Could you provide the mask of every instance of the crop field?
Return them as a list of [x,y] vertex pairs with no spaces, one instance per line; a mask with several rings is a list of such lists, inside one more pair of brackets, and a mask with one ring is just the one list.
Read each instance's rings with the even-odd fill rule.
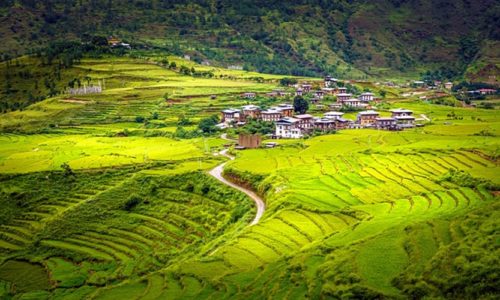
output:
[[[430,119],[425,126],[399,132],[362,129],[346,130],[299,140],[278,140],[278,147],[271,149],[228,150],[236,158],[225,165],[226,178],[240,178],[265,200],[266,211],[257,224],[248,226],[255,216],[254,202],[244,194],[221,183],[208,175],[208,171],[227,160],[216,153],[229,142],[216,135],[181,138],[173,135],[180,128],[194,132],[200,119],[216,114],[223,108],[240,106],[250,102],[258,104],[275,102],[260,96],[255,100],[243,99],[239,94],[246,92],[266,93],[278,87],[280,76],[221,69],[169,56],[169,62],[215,74],[211,79],[188,76],[157,64],[158,57],[85,59],[61,76],[76,76],[84,73],[94,83],[104,79],[105,88],[102,94],[71,96],[63,94],[33,104],[20,111],[3,113],[0,120],[0,298],[29,299],[272,299],[453,298],[471,292],[470,281],[489,296],[494,295],[499,253],[495,241],[500,219],[498,202],[500,117],[496,110],[439,106],[412,98],[401,101],[397,96],[401,91],[394,87],[380,110],[382,115],[389,115],[389,109],[403,107],[413,110],[417,118],[424,116]],[[491,280],[476,279],[473,267],[480,268]],[[188,124],[179,125],[182,118],[190,119]],[[365,83],[361,88],[375,86]]]

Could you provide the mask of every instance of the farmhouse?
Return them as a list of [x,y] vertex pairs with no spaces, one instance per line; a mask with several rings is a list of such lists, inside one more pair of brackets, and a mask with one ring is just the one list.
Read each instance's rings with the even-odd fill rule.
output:
[[310,92],[312,87],[312,85],[310,84],[303,84],[302,87],[303,91],[306,93]]
[[241,110],[229,108],[231,109],[222,110],[222,122],[228,124],[226,123],[238,122],[241,120],[240,111]]
[[254,105],[247,105],[242,107],[242,112],[244,117],[247,118],[251,118],[256,119],[260,118],[260,109],[258,106]]
[[289,117],[293,116],[294,111],[294,107],[290,104],[282,103],[284,104],[279,104],[277,107],[278,110],[281,111],[281,112],[283,116],[287,116]]
[[330,76],[326,76],[324,79],[324,86],[326,87],[330,87],[334,84],[336,84],[338,80]]
[[395,118],[389,117],[377,117],[375,121],[375,127],[379,128],[380,129],[395,129],[396,127],[397,122]]
[[299,120],[294,118],[289,117],[285,117],[276,122],[276,128],[275,133],[276,137],[281,138],[302,138],[303,136],[302,131],[298,126]]
[[345,113],[335,111],[331,111],[331,112],[324,113],[324,118],[332,120],[336,120],[341,119],[344,114]]
[[390,110],[393,118],[404,116],[411,116],[413,113],[413,111],[401,108],[396,109]]
[[345,129],[350,127],[353,122],[354,121],[342,118],[340,118],[335,120],[335,125],[336,129]]
[[297,125],[297,127],[298,127],[302,129],[307,130],[313,127],[313,116],[309,114],[299,114],[301,115],[296,115],[293,117],[299,121]]
[[270,109],[262,111],[261,111],[260,115],[262,120],[266,122],[275,122],[282,118],[282,112],[276,108],[270,108]]
[[347,92],[347,88],[343,87],[338,87],[336,90],[336,94],[346,94]]
[[324,96],[324,92],[320,90],[314,92],[314,97],[319,99],[323,99]]
[[446,82],[444,85],[445,89],[451,90],[453,86],[453,83],[451,82]]
[[371,110],[366,110],[368,111],[363,111],[358,113],[357,118],[357,123],[361,125],[362,126],[371,126],[375,123],[376,119],[379,115],[379,113],[375,111]]
[[360,100],[355,98],[350,98],[352,99],[348,99],[340,102],[345,106],[358,107],[366,107],[367,105],[368,104],[364,103]]
[[243,94],[243,97],[249,99],[254,99],[256,96],[256,94],[252,92],[247,92]]
[[340,93],[338,94],[337,95],[337,100],[338,102],[342,102],[351,98],[352,96],[352,94],[348,93]]
[[304,91],[302,88],[297,88],[296,91],[296,96],[302,96]]
[[314,128],[323,132],[333,130],[335,129],[335,121],[331,119],[325,118],[318,119],[319,119],[314,120]]
[[327,95],[333,95],[335,91],[335,89],[334,88],[324,87],[326,88],[322,88],[321,90],[321,92],[322,90],[325,95],[329,94]]
[[360,100],[366,102],[368,102],[373,101],[374,97],[374,94],[370,92],[364,92],[366,93],[362,93],[359,97]]
[[331,103],[330,105],[329,103],[329,108],[333,110],[337,110],[342,108],[342,104],[340,103]]
[[498,91],[494,89],[483,88],[478,90],[476,90],[480,93],[478,94],[485,95],[491,95],[496,93]]

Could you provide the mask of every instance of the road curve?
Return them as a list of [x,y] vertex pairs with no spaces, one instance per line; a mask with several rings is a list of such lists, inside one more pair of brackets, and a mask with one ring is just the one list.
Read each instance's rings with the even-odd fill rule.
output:
[[[257,208],[256,216],[250,224],[250,226],[257,224],[261,218],[264,213],[265,209],[265,205],[263,200],[255,193],[245,188],[235,184],[225,179],[222,175],[225,166],[227,162],[224,162],[216,167],[209,171],[209,174],[224,184],[228,186],[238,190],[244,193],[250,197],[255,203]],[[227,153],[227,149],[220,151],[218,154],[224,156],[234,161],[234,157],[228,154]]]

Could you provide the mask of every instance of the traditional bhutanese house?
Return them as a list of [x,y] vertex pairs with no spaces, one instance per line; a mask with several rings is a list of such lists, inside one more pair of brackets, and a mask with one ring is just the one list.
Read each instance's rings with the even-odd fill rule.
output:
[[375,111],[371,110],[366,110],[368,111],[363,111],[358,113],[357,118],[357,123],[358,123],[362,126],[370,126],[375,123],[376,119],[379,115],[379,113]]
[[338,87],[336,90],[336,94],[346,94],[347,92],[347,88],[343,87]]
[[340,129],[344,129],[350,127],[350,125],[354,122],[351,120],[346,119],[342,118],[340,118],[335,120],[335,129],[339,130]]
[[295,94],[297,96],[302,96],[304,91],[302,88],[297,88]]
[[374,97],[374,94],[370,92],[364,92],[366,93],[362,93],[359,97],[360,100],[366,102],[368,102],[373,101]]
[[256,97],[256,94],[252,92],[247,92],[243,94],[243,97],[248,99],[252,99]]
[[299,128],[307,130],[313,127],[313,116],[309,114],[300,114],[293,117],[299,121],[297,125]]
[[280,104],[275,108],[280,111],[281,111],[282,116],[286,117],[290,117],[293,116],[294,111],[294,107],[293,106],[289,104],[283,103],[284,104]]
[[335,121],[331,119],[323,118],[318,118],[314,120],[314,128],[323,131],[327,131],[334,130],[335,128]]
[[326,76],[324,79],[324,85],[325,87],[329,87],[334,83],[332,79],[334,79],[330,76]]
[[290,117],[286,117],[281,119],[276,122],[276,126],[275,135],[280,138],[299,138],[303,137],[302,131],[298,126],[299,120]]
[[268,97],[278,97],[278,93],[277,91],[273,91],[266,94]]
[[304,84],[303,83],[302,88],[305,93],[311,92],[310,91],[312,87],[312,85],[310,84]]
[[282,112],[279,110],[275,108],[269,108],[271,109],[265,110],[260,112],[261,119],[266,122],[275,122],[282,118]]
[[340,103],[331,103],[330,105],[329,103],[329,108],[333,110],[337,110],[342,108],[342,104]]
[[401,108],[397,108],[399,109],[394,109],[390,110],[393,118],[397,117],[406,116],[411,116],[413,113],[413,111]]
[[326,95],[333,95],[335,90],[334,88],[326,87],[324,88],[322,88],[321,91],[324,91],[322,92]]
[[392,129],[396,127],[397,122],[395,118],[389,117],[377,117],[375,121],[375,126],[380,129]]
[[400,117],[395,117],[397,124],[400,128],[411,128],[415,126],[415,117],[411,116],[398,116]]
[[445,89],[451,90],[453,86],[453,83],[451,82],[446,82],[444,85]]
[[367,105],[368,104],[364,103],[360,100],[355,98],[350,98],[352,99],[348,99],[340,102],[345,106],[358,107],[366,107]]
[[256,119],[260,118],[260,109],[258,106],[254,105],[247,105],[242,107],[242,112],[244,117],[247,118],[251,118]]
[[315,98],[313,98],[310,100],[312,104],[316,104],[320,102],[320,99],[313,97]]
[[346,93],[340,93],[338,94],[337,95],[337,100],[338,102],[342,102],[351,98],[352,96],[352,94]]
[[331,111],[332,112],[328,112],[324,113],[324,118],[334,120],[340,119],[345,114],[341,112]]
[[222,122],[224,123],[239,122],[241,117],[241,115],[240,110],[236,109],[226,109],[222,111]]
[[494,89],[482,88],[483,89],[479,89],[478,92],[482,95],[489,95],[494,94],[498,91]]
[[324,93],[323,91],[319,90],[314,92],[314,97],[318,98],[319,99],[323,99]]

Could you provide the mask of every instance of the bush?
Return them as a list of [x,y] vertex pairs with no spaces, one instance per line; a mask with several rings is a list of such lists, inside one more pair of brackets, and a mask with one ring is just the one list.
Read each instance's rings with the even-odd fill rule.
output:
[[123,210],[128,211],[130,211],[143,201],[142,200],[138,195],[133,194],[127,199],[123,206]]

